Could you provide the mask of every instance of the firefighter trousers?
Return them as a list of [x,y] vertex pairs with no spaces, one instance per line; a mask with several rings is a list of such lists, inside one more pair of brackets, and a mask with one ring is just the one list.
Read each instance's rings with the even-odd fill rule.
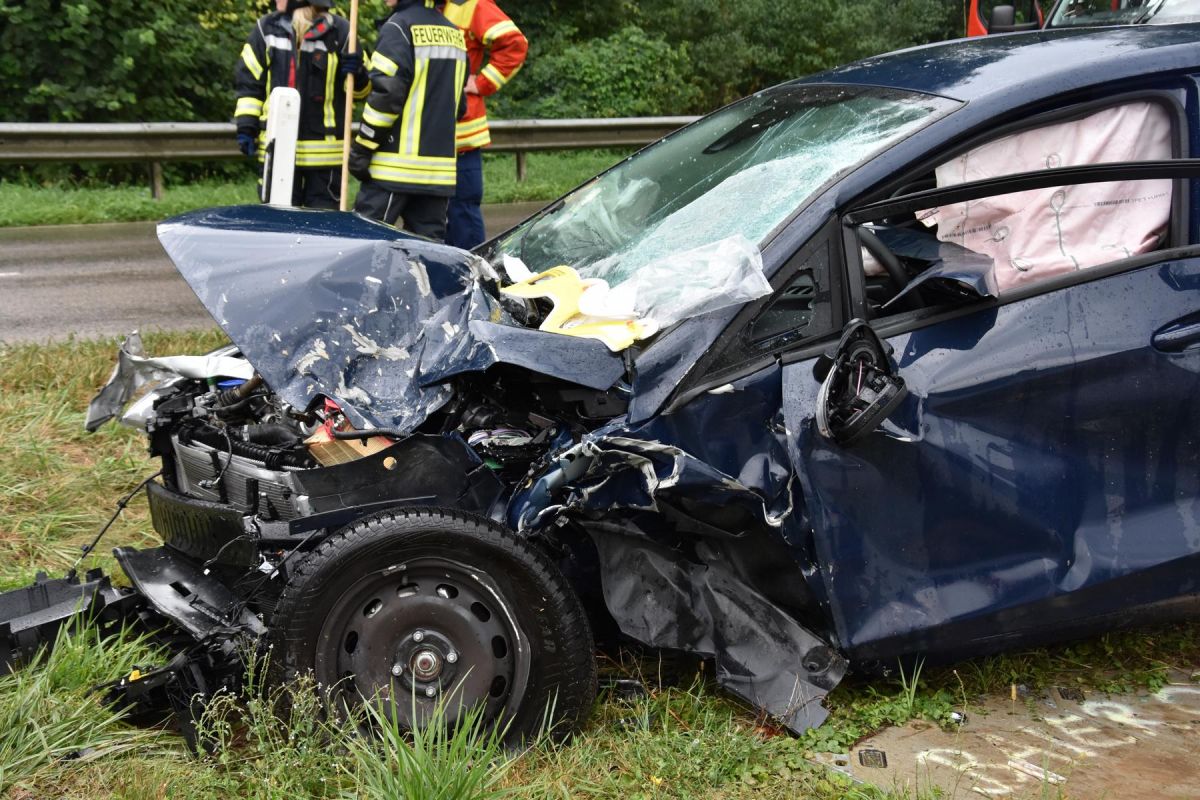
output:
[[448,197],[425,194],[392,192],[373,180],[368,180],[361,185],[354,206],[354,212],[395,226],[398,219],[403,219],[403,230],[438,241],[445,239]]
[[448,208],[448,224],[446,234],[446,243],[465,249],[470,249],[485,241],[486,237],[481,207],[483,196],[483,179],[481,149],[473,149],[459,153],[457,159],[457,178],[455,195],[450,201]]

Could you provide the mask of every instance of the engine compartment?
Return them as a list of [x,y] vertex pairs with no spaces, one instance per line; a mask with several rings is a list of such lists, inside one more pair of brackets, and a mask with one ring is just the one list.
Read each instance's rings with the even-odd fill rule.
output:
[[160,502],[152,505],[154,525],[166,543],[196,558],[256,567],[258,555],[230,543],[238,538],[291,545],[290,538],[342,524],[382,508],[399,505],[446,505],[501,520],[507,500],[544,465],[549,453],[575,444],[587,433],[625,411],[620,391],[598,392],[504,366],[457,378],[453,398],[410,434],[383,428],[355,428],[334,400],[321,396],[307,409],[296,409],[271,391],[257,374],[249,379],[178,379],[152,391],[138,405],[151,407],[133,422],[145,428],[152,455],[162,460],[162,487],[179,499],[218,505],[245,518],[223,536],[191,535],[196,523],[182,521]]

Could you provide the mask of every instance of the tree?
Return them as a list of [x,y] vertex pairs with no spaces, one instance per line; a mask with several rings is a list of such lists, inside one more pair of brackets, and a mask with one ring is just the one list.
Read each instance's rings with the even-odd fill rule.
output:
[[0,95],[6,99],[0,114],[4,120],[35,121],[219,120],[228,118],[232,112],[231,71],[242,42],[257,11],[248,4],[205,0],[31,0],[0,0]]

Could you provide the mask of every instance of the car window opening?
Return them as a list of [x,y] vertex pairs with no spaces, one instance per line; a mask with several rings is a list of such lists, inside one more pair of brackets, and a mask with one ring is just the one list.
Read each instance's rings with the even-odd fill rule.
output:
[[[869,303],[877,315],[895,313],[919,306],[991,295],[1159,249],[1166,241],[1171,218],[1173,185],[1169,178],[1073,184],[996,195],[928,209],[863,228],[875,241],[861,249]],[[942,188],[1024,172],[1096,164],[1170,160],[1173,155],[1171,117],[1162,105],[1146,100],[1106,108],[1081,118],[1011,134],[972,149],[941,164],[928,176],[905,186],[905,191],[931,187]],[[913,284],[925,283],[918,292]]]

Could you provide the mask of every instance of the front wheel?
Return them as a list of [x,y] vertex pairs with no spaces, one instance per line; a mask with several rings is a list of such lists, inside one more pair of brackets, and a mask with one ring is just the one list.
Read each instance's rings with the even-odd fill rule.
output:
[[284,679],[311,672],[320,687],[332,687],[337,698],[352,705],[377,696],[394,708],[402,727],[419,726],[443,697],[445,718],[452,725],[465,708],[482,706],[484,720],[507,726],[506,742],[514,744],[536,736],[549,721],[554,735],[562,737],[577,729],[586,717],[596,694],[596,668],[591,630],[577,595],[553,563],[535,546],[488,520],[457,512],[424,509],[389,512],[360,521],[331,536],[295,568],[271,619],[272,668]]

